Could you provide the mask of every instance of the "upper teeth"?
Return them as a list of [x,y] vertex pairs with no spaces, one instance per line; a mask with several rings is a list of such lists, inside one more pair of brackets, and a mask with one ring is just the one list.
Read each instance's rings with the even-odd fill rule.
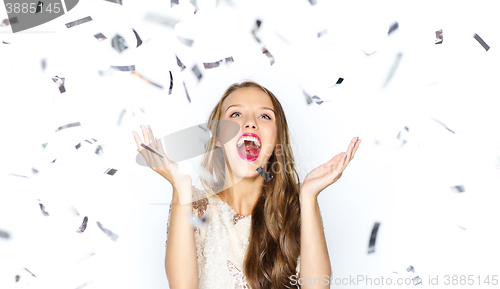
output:
[[245,141],[253,141],[255,145],[259,148],[260,148],[260,140],[259,142],[258,138],[249,136],[243,136],[238,142],[237,147],[240,147],[244,142]]

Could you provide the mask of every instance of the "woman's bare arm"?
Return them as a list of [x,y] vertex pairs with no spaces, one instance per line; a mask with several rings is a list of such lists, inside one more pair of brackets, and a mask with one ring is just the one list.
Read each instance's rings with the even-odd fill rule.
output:
[[330,288],[331,266],[321,216],[317,199],[313,197],[308,198],[301,196],[301,238],[300,261],[300,269],[299,278],[302,278],[301,288]]
[[192,189],[193,188],[183,188],[190,191],[179,192],[174,188],[172,199],[172,206],[171,210],[169,230],[167,238],[167,242],[165,260],[165,268],[170,288],[177,289],[194,289],[198,288],[198,268],[196,246],[193,227],[186,216],[190,215],[193,211],[193,207],[192,203],[181,204],[178,194],[185,195],[192,195]]

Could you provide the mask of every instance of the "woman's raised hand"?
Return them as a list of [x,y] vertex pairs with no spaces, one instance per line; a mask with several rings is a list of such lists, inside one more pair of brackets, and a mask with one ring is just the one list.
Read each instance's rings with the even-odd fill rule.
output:
[[157,151],[163,154],[165,158],[163,158],[141,146],[142,141],[139,135],[134,131],[132,131],[138,148],[138,152],[142,154],[148,165],[151,169],[169,181],[172,185],[174,189],[178,191],[182,189],[186,189],[191,187],[192,181],[191,176],[180,173],[178,164],[168,159],[161,144],[160,139],[154,137],[152,130],[143,125],[141,125],[144,140],[144,144],[148,145]]

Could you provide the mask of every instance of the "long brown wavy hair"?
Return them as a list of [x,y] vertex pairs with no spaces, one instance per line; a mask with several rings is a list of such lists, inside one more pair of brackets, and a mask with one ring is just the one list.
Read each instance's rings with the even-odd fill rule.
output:
[[292,288],[289,277],[296,274],[297,259],[300,253],[300,223],[299,178],[294,165],[294,157],[291,149],[288,126],[282,106],[272,92],[255,82],[245,81],[246,82],[232,84],[225,92],[211,113],[208,120],[207,125],[213,136],[206,146],[206,152],[200,165],[210,174],[210,181],[202,178],[201,182],[204,188],[213,195],[221,190],[224,184],[225,176],[225,163],[222,150],[215,146],[219,131],[219,120],[223,117],[222,106],[225,99],[232,93],[238,89],[252,87],[260,89],[266,93],[271,99],[275,109],[277,130],[278,133],[276,143],[279,149],[275,148],[268,162],[267,169],[273,177],[268,183],[264,182],[261,194],[252,212],[250,238],[243,266],[243,272],[251,289],[286,288]]

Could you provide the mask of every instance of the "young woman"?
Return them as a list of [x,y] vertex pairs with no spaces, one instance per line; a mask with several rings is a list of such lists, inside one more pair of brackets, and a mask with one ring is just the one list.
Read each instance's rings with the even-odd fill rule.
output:
[[[166,272],[171,288],[298,288],[330,288],[331,267],[317,197],[321,191],[338,180],[358,149],[361,140],[353,138],[346,152],[339,153],[329,161],[310,172],[300,185],[294,162],[285,114],[278,99],[267,89],[254,82],[243,82],[229,87],[211,113],[207,124],[213,137],[207,144],[201,167],[212,176],[208,179],[200,178],[204,190],[194,187],[190,176],[181,174],[176,163],[160,157],[142,148],[139,135],[133,132],[139,151],[153,170],[168,180],[173,185],[173,193],[169,216],[165,263]],[[159,140],[154,137],[152,131],[143,126],[144,142],[166,155]],[[198,217],[209,216],[207,225],[193,228],[185,213],[191,213]],[[259,166],[272,177],[267,183],[258,171]]]

